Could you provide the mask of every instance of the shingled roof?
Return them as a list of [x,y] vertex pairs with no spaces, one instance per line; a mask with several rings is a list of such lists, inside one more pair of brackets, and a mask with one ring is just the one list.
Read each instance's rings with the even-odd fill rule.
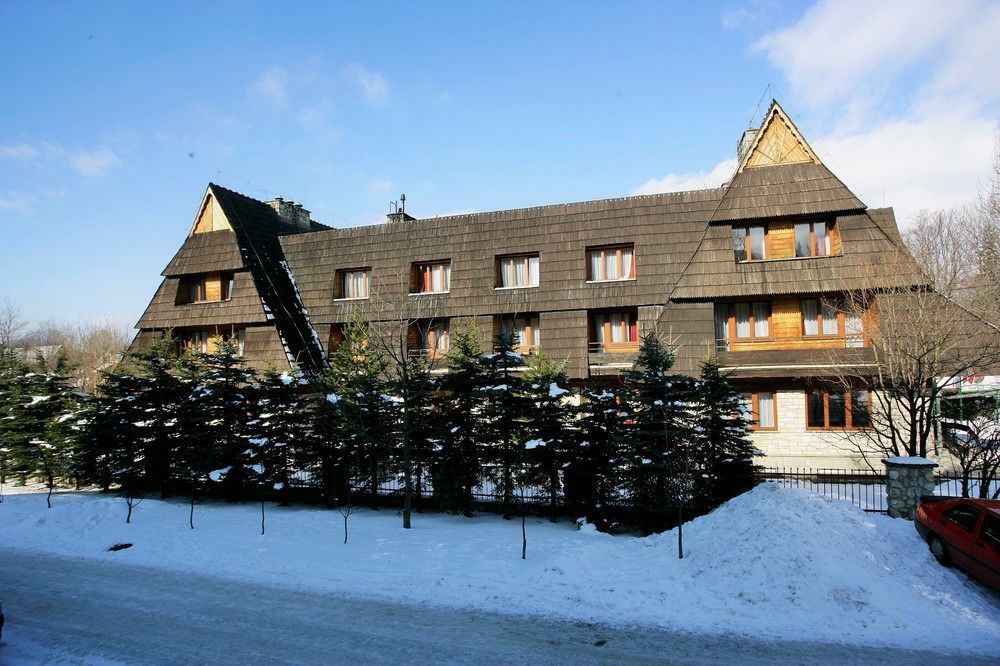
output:
[[[136,327],[142,329],[217,326],[274,322],[287,358],[308,367],[321,367],[324,362],[323,349],[309,324],[308,316],[299,299],[293,279],[286,269],[278,238],[283,235],[301,233],[303,229],[285,221],[267,204],[210,182],[204,199],[215,198],[230,228],[191,234],[162,273],[166,277]],[[235,282],[233,299],[218,303],[200,303],[177,306],[175,302],[180,275],[233,270]],[[310,231],[330,229],[320,223],[310,222]]]

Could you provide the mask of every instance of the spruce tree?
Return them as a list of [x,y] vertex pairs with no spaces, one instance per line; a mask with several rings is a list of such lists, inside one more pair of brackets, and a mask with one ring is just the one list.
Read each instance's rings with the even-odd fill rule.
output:
[[624,457],[632,412],[624,391],[618,382],[605,381],[591,384],[583,393],[579,413],[579,435],[573,464],[567,471],[567,500],[574,511],[602,530],[610,529],[610,511],[618,500],[617,491],[622,482]]
[[562,489],[561,473],[567,473],[577,463],[571,453],[576,436],[573,426],[573,406],[567,399],[570,395],[568,375],[565,370],[565,363],[557,363],[550,361],[540,349],[533,354],[523,375],[523,385],[526,399],[525,437],[534,444],[526,453],[525,460],[530,469],[527,478],[540,481],[549,494],[550,521],[557,521],[559,496]]
[[251,427],[254,464],[262,490],[271,489],[278,493],[283,505],[288,505],[294,474],[308,464],[310,452],[316,446],[314,413],[308,397],[310,382],[300,370],[294,368],[291,372],[279,373],[272,369],[262,375],[258,392],[258,402],[259,406],[257,418],[249,423]]
[[480,441],[491,464],[489,468],[504,519],[511,519],[517,497],[519,477],[523,471],[523,435],[526,426],[528,403],[522,388],[523,380],[514,370],[524,364],[524,357],[513,350],[513,335],[504,331],[495,337],[495,351],[481,358],[481,384],[477,390],[483,399]]
[[172,339],[165,335],[146,346],[131,353],[126,360],[129,371],[138,379],[135,388],[135,409],[141,413],[139,438],[142,444],[143,469],[143,488],[159,491],[162,497],[168,495],[170,479],[176,474],[174,456],[178,433],[178,414],[181,402],[186,396],[185,388],[179,377],[178,360]]
[[701,365],[701,378],[696,384],[698,412],[696,418],[695,433],[703,472],[697,480],[699,486],[697,495],[705,500],[707,510],[753,487],[756,478],[753,460],[755,450],[749,437],[751,420],[740,397],[726,377],[721,374],[717,360],[708,357]]
[[482,474],[481,438],[483,429],[483,410],[485,399],[480,389],[483,385],[482,349],[479,328],[471,323],[451,334],[447,362],[448,372],[442,381],[443,395],[438,398],[444,403],[439,428],[440,449],[435,459],[434,488],[436,497],[443,510],[459,512],[472,517],[474,493]]
[[634,368],[624,373],[625,382],[629,385],[635,413],[635,423],[629,438],[629,468],[626,473],[626,482],[633,503],[663,515],[668,506],[677,508],[677,521],[683,521],[683,507],[690,502],[693,489],[693,476],[697,473],[693,459],[695,441],[692,433],[694,392],[693,381],[687,376],[671,373],[676,353],[651,331],[643,336]]

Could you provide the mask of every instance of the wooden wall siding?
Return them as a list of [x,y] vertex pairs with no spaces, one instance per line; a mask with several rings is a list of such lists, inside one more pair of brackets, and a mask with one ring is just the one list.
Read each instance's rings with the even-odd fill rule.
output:
[[[789,260],[736,263],[732,246],[730,225],[712,225],[683,275],[670,295],[672,299],[706,299],[810,293],[839,292],[876,286],[899,287],[927,284],[926,280],[905,250],[901,250],[884,226],[896,227],[890,210],[836,216],[842,240],[842,255]],[[900,269],[887,276],[881,267],[891,261],[898,261]],[[875,215],[882,221],[876,222]]]
[[826,213],[839,213],[863,210],[865,206],[839,179],[822,164],[795,164],[745,170],[734,177],[712,218],[712,222],[769,218]]
[[174,277],[183,275],[204,273],[214,271],[231,271],[245,268],[236,235],[231,229],[191,235],[184,243],[163,271],[163,276]]
[[767,225],[765,257],[769,259],[795,258],[795,231],[793,223],[770,223]]
[[750,169],[770,166],[803,163],[818,164],[819,160],[804,141],[797,131],[783,114],[772,112],[761,131],[761,135],[756,140],[751,154],[747,157],[744,169]]
[[205,276],[205,301],[210,302],[218,302],[222,300],[222,276],[218,273],[211,273]]
[[278,370],[283,370],[289,367],[288,359],[277,331],[274,326],[252,326],[245,329],[244,357],[248,364],[257,369],[264,370],[271,368]]
[[675,362],[675,369],[680,372],[696,375],[700,372],[700,364],[706,357],[714,355],[714,312],[712,303],[671,302],[662,311],[656,321],[656,329],[659,334],[677,347],[677,358]]
[[[796,349],[792,350],[761,350],[737,352],[718,352],[718,361],[724,372],[734,379],[764,379],[768,378],[801,379],[804,387],[812,378],[829,377],[836,377],[844,365],[874,365],[876,358],[874,351],[870,348],[842,348],[823,350]],[[792,386],[794,382],[784,385]]]
[[588,377],[588,350],[587,313],[584,309],[575,311],[539,312],[539,321],[541,349],[547,357],[557,362],[567,361],[566,372],[571,379],[580,379]]
[[[801,303],[799,296],[792,298],[776,298],[771,300],[772,312],[770,323],[770,336],[765,339],[738,339],[730,328],[730,351],[734,352],[768,350],[813,349],[840,349],[846,346],[845,316],[843,312],[838,312],[838,334],[834,336],[804,336]],[[874,304],[867,312],[862,315],[866,340],[869,333],[877,323]]]
[[182,327],[197,327],[251,323],[266,323],[268,319],[261,303],[261,299],[251,274],[246,271],[234,272],[234,287],[232,297],[229,301],[210,302],[175,305],[181,278],[165,278],[136,326],[140,329],[156,329]]
[[231,230],[232,228],[225,213],[218,203],[215,197],[209,194],[205,199],[192,233],[193,234],[198,234],[224,230]]
[[[692,192],[413,221],[284,237],[281,241],[287,260],[292,268],[304,303],[314,322],[344,321],[353,305],[333,301],[335,269],[360,264],[372,266],[373,293],[406,295],[407,283],[400,284],[400,271],[407,275],[411,263],[448,255],[452,258],[451,294],[437,297],[440,309],[437,316],[484,315],[662,304],[695,249],[720,198],[722,190]],[[634,243],[637,263],[642,267],[635,281],[587,284],[586,247],[619,243]],[[540,285],[536,288],[495,290],[495,256],[522,252],[540,253]],[[390,310],[412,312],[419,297],[407,297],[406,301],[392,300]]]

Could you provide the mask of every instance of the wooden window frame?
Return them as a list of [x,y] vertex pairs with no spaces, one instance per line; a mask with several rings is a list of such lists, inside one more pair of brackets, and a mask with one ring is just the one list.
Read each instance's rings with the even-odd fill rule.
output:
[[[637,349],[642,337],[639,328],[638,309],[623,308],[590,312],[588,316],[588,345],[602,344],[607,353],[615,353],[619,350],[630,351]],[[611,326],[610,318],[614,313],[623,315],[626,342],[612,342]],[[596,320],[598,316],[604,317],[603,327],[604,342],[600,344],[596,334]],[[629,339],[634,329],[636,340]],[[606,351],[610,347],[612,351]]]
[[[809,226],[809,238],[810,254],[801,256],[796,254],[795,258],[800,259],[809,258],[826,257],[833,256],[832,232],[836,223],[826,220],[812,220],[793,223],[793,234],[794,232],[794,227],[804,223]],[[829,250],[826,254],[818,254],[818,250],[815,226],[821,224],[826,227],[827,239]],[[798,249],[797,242],[795,242],[795,249]]]
[[[766,342],[774,340],[773,310],[773,301],[733,301],[728,304],[728,319],[729,345],[738,344],[742,342],[753,341],[759,341]],[[735,311],[737,303],[745,303],[749,305],[750,309],[750,329],[751,335],[748,337],[738,337]],[[754,303],[767,303],[769,307],[768,322],[768,336],[754,336],[756,321],[753,310]]]
[[[750,393],[751,398],[751,430],[755,432],[774,432],[778,430],[778,395],[776,390],[770,389],[759,389],[752,391],[739,391],[744,394]],[[772,397],[772,416],[773,426],[767,427],[759,425],[759,393],[770,393]]]
[[[505,324],[509,322],[513,330],[518,320],[525,320],[525,338],[529,343],[525,345],[514,345],[513,350],[524,355],[531,355],[535,349],[541,346],[540,335],[539,338],[539,344],[536,346],[533,341],[536,328],[540,332],[540,313],[527,313],[514,316],[499,315],[499,328],[502,332]],[[532,321],[536,321],[536,327],[532,328]]]
[[[829,299],[825,299],[828,303],[832,303],[836,309],[837,325],[837,333],[831,334],[822,333],[824,320],[822,306],[824,299],[820,298],[799,299],[801,333],[802,337],[809,340],[822,339],[842,339],[846,338],[846,329],[845,318],[846,314],[839,299],[835,301]],[[807,334],[806,329],[805,310],[803,303],[811,300],[817,302],[817,334]]]
[[[414,287],[410,293],[414,295],[423,294],[445,294],[450,292],[450,273],[451,259],[439,259],[439,260],[415,262],[412,269],[414,271],[413,282]],[[446,288],[440,291],[433,290],[433,271],[438,267],[442,272],[442,283],[447,282]],[[423,287],[430,285],[427,289]]]
[[[334,300],[343,301],[364,300],[370,298],[371,282],[371,267],[357,267],[353,268],[338,269],[336,272],[336,279],[334,295]],[[366,273],[366,292],[364,296],[346,296],[347,276],[361,272]]]
[[[592,283],[636,281],[637,272],[636,253],[634,243],[622,243],[609,245],[588,247],[585,252],[587,278],[586,282]],[[618,273],[622,274],[624,269],[623,250],[631,250],[632,256],[631,274],[627,277],[609,278],[605,275],[606,269],[606,252],[616,251]],[[591,276],[591,257],[592,253],[600,253],[600,276]]]
[[[528,252],[524,253],[520,253],[500,255],[496,255],[494,264],[495,268],[495,276],[494,289],[515,289],[538,288],[540,284],[540,276],[541,270],[540,253],[536,252]],[[502,262],[509,260],[516,260],[523,259],[525,263],[525,274],[528,279],[528,284],[504,286],[502,274]],[[539,284],[530,284],[530,258],[537,258],[539,265]]]
[[[857,430],[866,430],[871,428],[871,410],[872,402],[871,391],[864,391],[867,395],[867,401],[869,412],[869,426],[853,426],[853,392],[861,389],[850,389],[843,392],[826,388],[810,388],[804,392],[806,414],[805,422],[807,431],[834,431]],[[809,426],[809,397],[812,392],[822,392],[824,408],[824,426]],[[844,395],[845,426],[830,426],[829,397],[831,393]]]
[[[737,225],[746,230],[746,235],[744,241],[746,258],[737,263],[748,263],[766,261],[770,254],[769,241],[768,226],[763,224],[756,224],[752,225]],[[761,228],[763,232],[762,252],[764,256],[758,258],[753,256],[752,249],[752,234],[750,230],[754,228]]]

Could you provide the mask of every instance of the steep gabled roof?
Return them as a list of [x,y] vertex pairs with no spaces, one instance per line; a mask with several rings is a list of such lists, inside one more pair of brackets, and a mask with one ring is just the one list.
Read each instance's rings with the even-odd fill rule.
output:
[[[670,296],[674,300],[726,298],[843,291],[877,286],[886,287],[907,287],[927,284],[912,258],[899,241],[891,208],[838,215],[837,220],[842,240],[843,253],[838,256],[803,258],[785,261],[736,262],[729,225],[710,225],[700,246]],[[891,275],[876,268],[884,265],[891,257],[900,268]]]
[[[202,200],[198,215],[185,242],[163,272],[166,277],[137,325],[141,329],[166,328],[181,326],[205,327],[274,322],[289,360],[308,368],[319,368],[325,362],[322,347],[316,338],[298,296],[292,277],[286,269],[278,237],[284,235],[301,233],[305,230],[281,219],[268,204],[210,183]],[[234,298],[224,302],[175,305],[180,275],[232,270],[235,274]],[[329,229],[324,225],[311,221],[309,231]]]

